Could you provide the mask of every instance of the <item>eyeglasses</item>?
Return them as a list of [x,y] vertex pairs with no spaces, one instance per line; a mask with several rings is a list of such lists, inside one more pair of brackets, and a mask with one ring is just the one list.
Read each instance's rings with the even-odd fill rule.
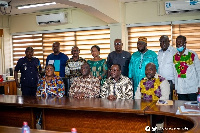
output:
[[116,45],[114,46],[119,45],[123,45],[121,44],[123,43],[119,42],[114,44]]

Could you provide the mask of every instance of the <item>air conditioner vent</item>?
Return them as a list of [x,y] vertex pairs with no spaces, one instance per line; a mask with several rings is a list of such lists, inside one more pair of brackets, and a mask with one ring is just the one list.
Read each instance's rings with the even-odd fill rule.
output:
[[67,16],[66,18],[67,15],[66,14],[62,12],[63,13],[54,13],[50,14],[38,15],[36,16],[36,20],[38,25],[42,25],[55,24],[60,24],[67,23]]

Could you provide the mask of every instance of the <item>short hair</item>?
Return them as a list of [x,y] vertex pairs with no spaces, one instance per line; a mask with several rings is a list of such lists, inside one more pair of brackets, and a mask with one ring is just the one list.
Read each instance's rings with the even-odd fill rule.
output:
[[45,71],[47,67],[48,66],[52,66],[55,71],[55,66],[53,64],[49,64],[45,66]]
[[29,50],[33,51],[35,50],[31,47],[27,47],[25,51],[26,52]]
[[71,50],[71,52],[74,48],[78,48],[79,51],[78,45],[77,47],[76,45],[72,47]]
[[96,48],[100,53],[100,47],[96,45],[93,45],[91,48],[92,51],[92,48]]
[[186,37],[182,35],[180,35],[176,38],[180,38],[183,39],[186,43]]
[[111,67],[114,65],[117,65],[120,70],[121,70],[121,65],[119,64],[113,64]]
[[170,38],[166,35],[163,35],[159,38],[162,39],[160,38],[165,38],[169,39]]
[[120,39],[115,39],[114,42],[117,41],[121,41],[122,43],[122,40]]
[[57,42],[57,41],[52,44],[59,44],[60,46],[60,42]]

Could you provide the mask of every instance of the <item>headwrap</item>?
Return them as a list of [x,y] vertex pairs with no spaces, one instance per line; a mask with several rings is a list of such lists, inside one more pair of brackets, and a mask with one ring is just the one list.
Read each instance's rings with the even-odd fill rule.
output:
[[139,36],[138,41],[142,41],[146,43],[147,43],[147,38],[145,37],[140,37]]

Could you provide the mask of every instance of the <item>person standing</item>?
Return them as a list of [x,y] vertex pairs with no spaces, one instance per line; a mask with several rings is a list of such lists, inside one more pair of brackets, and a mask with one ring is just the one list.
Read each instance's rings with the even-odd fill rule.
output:
[[158,52],[158,63],[159,65],[158,70],[158,74],[159,74],[165,78],[166,79],[167,79],[170,85],[170,92],[169,99],[172,100],[173,100],[173,92],[175,79],[174,76],[174,68],[173,57],[176,53],[177,51],[174,47],[170,46],[170,41],[168,37],[169,36],[163,35],[162,35],[159,40],[160,41],[160,45],[161,49]]
[[20,87],[18,80],[18,71],[20,71],[21,75],[20,81],[21,85],[21,87],[22,95],[33,96],[35,96],[36,95],[37,85],[39,77],[39,72],[40,72],[42,68],[41,67],[40,60],[37,58],[33,57],[34,51],[35,50],[31,47],[27,47],[25,51],[26,56],[22,58],[19,59],[15,68],[14,72],[14,76],[16,83],[17,87]]
[[137,47],[138,51],[132,54],[132,55],[129,66],[129,78],[131,78],[133,79],[134,87],[134,95],[139,83],[141,79],[145,77],[145,68],[147,64],[151,62],[155,64],[156,66],[156,71],[158,68],[158,64],[157,55],[154,51],[150,50],[147,49],[147,38],[145,37],[140,37],[138,38]]
[[100,80],[101,84],[101,86],[104,82],[107,76],[106,73],[107,75],[107,69],[106,60],[101,58],[100,57],[100,47],[96,45],[95,45],[91,47],[91,53],[94,58],[90,60],[89,60],[86,62],[90,65],[91,71],[91,75],[93,75],[93,76],[98,78]]
[[72,83],[74,79],[74,78],[78,77],[82,75],[81,72],[81,65],[85,63],[87,61],[81,57],[79,57],[80,50],[79,49],[77,46],[73,46],[71,50],[72,58],[70,58],[67,62],[65,69],[65,77],[70,79],[70,83]]
[[197,94],[196,94],[200,88],[200,62],[197,54],[193,51],[186,48],[186,42],[187,44],[186,38],[185,36],[179,35],[176,39],[176,47],[178,51],[173,57],[175,76],[175,89],[177,92],[178,96],[178,100],[196,101],[197,99]]
[[[121,68],[122,75],[127,76],[128,76],[129,67],[130,57],[131,59],[131,54],[129,52],[122,50],[123,43],[122,43],[121,39],[115,39],[114,43],[115,51],[112,52],[108,55],[107,60],[107,65],[109,70],[113,64],[120,64]],[[109,73],[108,75],[110,75]]]
[[54,53],[51,53],[51,54],[47,56],[46,63],[46,67],[49,64],[53,64],[55,68],[55,73],[56,75],[61,77],[65,77],[65,69],[66,63],[68,59],[68,56],[61,52],[60,51],[60,43],[58,42],[54,42],[52,46],[52,49]]

